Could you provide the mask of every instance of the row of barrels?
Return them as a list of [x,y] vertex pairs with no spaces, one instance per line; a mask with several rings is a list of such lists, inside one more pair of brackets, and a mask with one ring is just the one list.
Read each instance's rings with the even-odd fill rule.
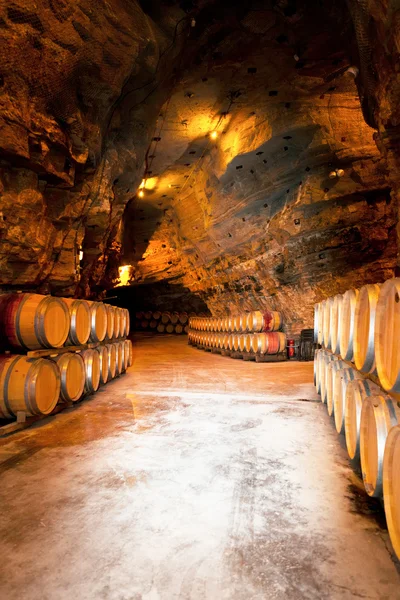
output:
[[286,351],[286,335],[281,332],[267,332],[251,334],[250,333],[244,334],[214,333],[198,331],[190,329],[188,336],[188,342],[191,344],[205,347],[222,349],[231,351],[252,353],[260,355],[271,354],[271,355],[280,353]]
[[366,493],[372,497],[383,497],[389,533],[395,552],[400,560],[400,410],[396,401],[362,373],[336,355],[325,349],[320,349],[315,352],[314,379],[316,388],[321,397],[321,401],[326,404],[329,415],[334,417],[335,426],[338,434],[344,434],[348,454],[355,466],[360,464]]
[[130,327],[129,312],[125,309],[98,302],[25,293],[0,295],[0,336],[2,345],[27,350],[33,350],[43,348],[58,348],[64,345],[83,345],[89,341],[94,343],[126,337],[129,333]]
[[183,325],[179,323],[175,324],[169,323],[166,326],[164,323],[153,320],[149,321],[142,319],[142,321],[135,321],[135,330],[152,331],[157,331],[158,333],[179,334],[187,334],[189,330],[189,325]]
[[391,393],[400,393],[400,278],[388,279],[384,284],[369,284],[364,286],[359,290],[348,290],[344,294],[329,298],[315,306],[314,333],[316,342],[331,350],[335,354],[340,354],[343,360],[348,360],[354,362],[357,369],[364,373],[376,373],[384,390]]
[[20,410],[30,416],[51,414],[58,402],[76,402],[84,395],[96,392],[100,385],[106,383],[124,372],[132,363],[132,344],[130,339],[98,346],[94,349],[86,349],[80,352],[66,352],[50,358],[29,359],[27,356],[6,354],[0,356],[0,418],[7,419],[15,418]]
[[135,314],[135,318],[137,322],[159,322],[164,325],[170,324],[174,325],[179,324],[185,326],[189,322],[190,315],[186,312],[172,312],[150,311],[140,311]]
[[219,318],[217,317],[194,317],[190,318],[189,323],[190,328],[199,331],[226,332],[230,333],[263,332],[268,332],[279,331],[282,327],[282,315],[278,311],[253,311],[249,313],[243,313],[239,315]]

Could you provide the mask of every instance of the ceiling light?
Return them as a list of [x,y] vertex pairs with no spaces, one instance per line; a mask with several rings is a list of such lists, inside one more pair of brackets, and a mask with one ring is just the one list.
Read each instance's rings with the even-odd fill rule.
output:
[[216,139],[218,135],[217,130],[216,132],[215,130],[210,133],[210,138],[214,140]]
[[140,189],[138,193],[138,196],[142,198],[144,197],[144,193],[143,189]]

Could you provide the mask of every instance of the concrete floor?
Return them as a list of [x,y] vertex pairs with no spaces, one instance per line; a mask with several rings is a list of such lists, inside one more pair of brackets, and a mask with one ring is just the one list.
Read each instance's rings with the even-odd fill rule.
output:
[[0,598],[10,600],[273,600],[371,598],[400,599],[398,567],[390,553],[390,546],[379,506],[365,498],[324,407],[317,400],[312,384],[312,364],[253,364],[216,356],[188,347],[184,337],[139,337],[135,341],[134,364],[126,375],[108,385],[90,399],[27,430],[0,441]]

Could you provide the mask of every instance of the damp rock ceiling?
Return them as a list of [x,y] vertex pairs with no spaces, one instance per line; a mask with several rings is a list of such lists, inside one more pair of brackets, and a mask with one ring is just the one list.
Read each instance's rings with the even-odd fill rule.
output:
[[[1,186],[0,265],[2,287],[95,297],[114,285],[120,264],[132,265],[132,285],[169,283],[202,299],[214,315],[266,306],[282,310],[293,332],[312,324],[312,305],[321,298],[370,281],[380,281],[392,275],[397,264],[399,88],[399,13],[394,2],[369,2],[368,13],[360,13],[358,3],[297,2],[288,0],[242,3],[201,1],[174,3],[146,2],[46,0],[37,7],[29,0],[15,0],[2,9],[2,29],[7,51],[1,54],[0,175]],[[369,32],[360,54],[355,30]],[[343,177],[329,178],[330,171],[343,168]],[[351,65],[360,69],[356,79],[347,71]],[[136,192],[144,177],[143,198]]]

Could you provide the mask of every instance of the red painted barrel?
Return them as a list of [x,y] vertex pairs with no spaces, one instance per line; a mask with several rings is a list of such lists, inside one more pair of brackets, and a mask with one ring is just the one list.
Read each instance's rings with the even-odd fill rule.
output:
[[280,312],[274,311],[268,311],[263,312],[263,331],[268,332],[278,331],[282,325],[282,317]]

